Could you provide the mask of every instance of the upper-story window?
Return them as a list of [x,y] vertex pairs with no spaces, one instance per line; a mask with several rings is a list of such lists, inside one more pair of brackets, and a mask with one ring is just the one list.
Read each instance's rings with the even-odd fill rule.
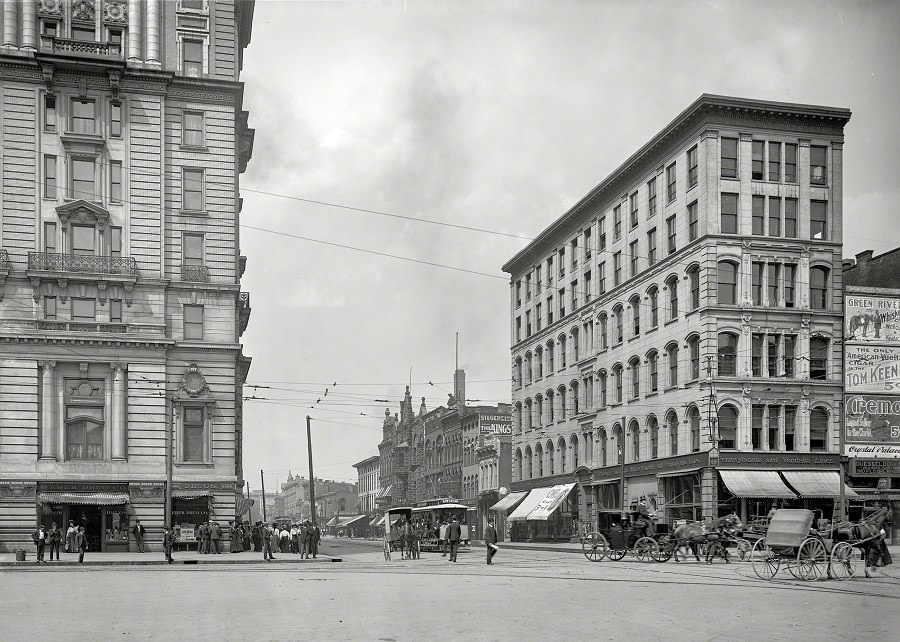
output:
[[676,252],[677,248],[676,227],[676,219],[674,214],[666,220],[667,240],[667,251],[670,255]]
[[598,222],[598,251],[602,252],[605,251],[607,243],[605,225],[606,217],[601,217]]
[[617,205],[613,210],[614,218],[614,239],[619,240],[622,235],[622,216],[621,205]]
[[637,337],[640,333],[640,297],[636,295],[629,300],[632,316],[632,335]]
[[785,182],[793,183],[797,182],[797,144],[784,143],[784,178]]
[[658,289],[654,284],[648,292],[650,311],[650,328],[656,328],[658,325]]
[[96,104],[93,99],[79,98],[74,98],[71,102],[71,107],[70,128],[73,133],[82,134],[94,134],[96,131]]
[[110,137],[122,137],[122,106],[120,102],[114,101],[109,103],[110,111]]
[[823,146],[810,146],[810,183],[814,185],[825,185],[827,182],[827,148]]
[[182,72],[184,76],[191,77],[199,77],[203,75],[204,71],[204,57],[205,43],[201,40],[195,40],[186,38],[182,40]]
[[95,255],[95,241],[96,231],[93,226],[79,225],[71,225],[71,254],[76,255]]
[[95,161],[93,158],[71,157],[70,164],[69,197],[75,199],[81,199],[91,201],[96,199],[95,178]]
[[630,224],[631,228],[637,227],[639,218],[638,209],[638,192],[633,192],[630,197]]
[[777,182],[781,180],[781,143],[777,142],[769,142],[768,147],[768,180],[770,181]]
[[205,10],[205,4],[206,0],[180,0],[179,5],[179,10],[197,11],[201,12]]
[[72,25],[71,30],[71,35],[72,39],[85,42],[94,42],[96,38],[95,28],[93,26],[79,25]]
[[688,205],[687,211],[688,215],[688,222],[689,242],[692,242],[698,238],[699,238],[699,225],[698,202],[694,201]]
[[700,291],[699,266],[693,264],[688,270],[687,275],[688,275],[690,290],[690,310],[697,310],[700,306]]
[[44,95],[44,109],[43,113],[44,117],[44,130],[50,132],[55,132],[57,128],[57,96],[50,94]]
[[828,308],[828,284],[829,272],[828,268],[820,266],[815,266],[810,269],[810,308],[823,310]]
[[182,145],[200,147],[204,145],[204,114],[200,112],[183,111],[182,138]]
[[696,145],[687,151],[688,176],[688,189],[689,189],[697,185],[699,178],[699,170],[698,166],[699,160],[698,148]]
[[718,376],[736,376],[737,366],[737,347],[738,339],[736,335],[728,332],[723,332],[718,334]]
[[204,265],[204,238],[202,234],[191,234],[185,233],[183,236],[183,255],[182,260],[185,265]]
[[737,279],[738,265],[729,261],[720,261],[717,265],[717,274],[718,278],[717,283],[718,287],[717,292],[717,302],[721,305],[737,305]]
[[188,168],[184,168],[183,173],[183,196],[182,209],[190,211],[202,211],[204,207],[203,190],[203,170]]
[[738,146],[738,140],[734,138],[721,138],[721,176],[727,178],[737,178]]
[[669,296],[669,320],[675,320],[678,316],[678,277],[672,276],[666,280],[666,287],[668,288]]
[[721,233],[726,234],[738,234],[738,195],[733,193],[721,193]]
[[828,240],[827,215],[827,202],[823,201],[811,201],[810,206],[810,238],[817,240]]
[[620,344],[623,342],[624,334],[623,330],[624,324],[624,309],[621,304],[612,309],[616,319],[615,334],[615,344]]
[[751,152],[752,156],[751,173],[752,180],[763,180],[764,176],[764,161],[765,141],[754,141],[752,143],[752,148]]
[[657,213],[657,208],[656,177],[647,182],[648,206],[648,218],[652,217]]
[[666,168],[667,198],[667,203],[670,203],[675,200],[676,194],[676,163],[674,162]]
[[203,340],[203,333],[204,307],[201,305],[183,305],[184,322],[183,331],[185,340]]
[[630,277],[635,277],[639,270],[638,265],[639,267],[638,241],[636,240],[630,243]]

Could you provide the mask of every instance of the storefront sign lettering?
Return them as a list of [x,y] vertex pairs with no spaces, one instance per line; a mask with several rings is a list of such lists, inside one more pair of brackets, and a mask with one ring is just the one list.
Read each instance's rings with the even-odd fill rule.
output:
[[845,335],[850,341],[900,344],[900,298],[861,295],[846,297],[845,306]]
[[851,457],[866,457],[889,458],[900,458],[900,446],[884,445],[846,445],[846,454]]
[[900,396],[847,395],[845,402],[845,444],[870,444],[875,443],[900,445]]
[[846,391],[851,392],[900,392],[900,347],[856,345],[848,345],[846,349],[845,372]]
[[719,463],[723,467],[745,466],[749,467],[758,466],[776,466],[780,467],[801,466],[814,466],[835,465],[839,464],[839,457],[835,455],[757,455],[730,454],[719,456]]
[[512,422],[510,416],[502,415],[483,415],[479,417],[479,425],[481,435],[512,435]]
[[850,460],[851,464],[850,474],[853,476],[868,477],[881,477],[900,476],[900,459],[861,459],[855,458]]

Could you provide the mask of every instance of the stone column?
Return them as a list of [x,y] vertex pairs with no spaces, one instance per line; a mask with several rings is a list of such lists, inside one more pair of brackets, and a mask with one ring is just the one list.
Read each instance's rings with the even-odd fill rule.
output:
[[41,456],[41,460],[57,460],[57,452],[56,391],[54,375],[55,361],[41,361],[37,363],[42,369],[42,384],[40,400],[40,422]]
[[160,64],[160,37],[161,27],[160,22],[161,18],[160,5],[160,0],[147,0],[146,39],[146,62],[153,64]]
[[7,47],[18,48],[18,18],[17,11],[18,3],[14,2],[3,2],[3,9],[4,18],[3,23],[3,41],[2,46]]
[[142,61],[142,42],[143,38],[142,21],[143,3],[139,0],[129,0],[128,7],[128,62],[134,63]]
[[126,402],[124,364],[120,363],[112,363],[113,372],[112,395],[111,440],[111,459],[116,460],[126,460],[126,429],[125,412]]
[[23,49],[34,51],[36,48],[36,0],[23,0],[22,7],[21,37]]

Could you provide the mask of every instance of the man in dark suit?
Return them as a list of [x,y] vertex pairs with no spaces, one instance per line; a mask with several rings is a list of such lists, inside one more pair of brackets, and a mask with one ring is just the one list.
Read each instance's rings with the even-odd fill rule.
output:
[[272,553],[272,542],[274,535],[274,527],[276,526],[273,522],[272,526],[264,524],[260,526],[263,545],[264,560],[268,560],[275,559]]
[[489,566],[493,564],[492,559],[498,549],[497,546],[498,537],[495,529],[493,520],[490,518],[484,532],[484,539],[487,551],[486,556],[486,562]]
[[50,529],[47,534],[47,542],[50,548],[50,560],[54,560],[54,550],[55,552],[56,560],[59,561],[60,544],[62,540],[62,533],[55,522],[53,522]]
[[172,552],[175,541],[175,534],[173,529],[168,526],[164,526],[163,545],[165,557],[169,564],[173,563]]
[[222,531],[217,522],[210,522],[210,541],[211,547],[214,551],[215,555],[220,553],[219,546],[219,541],[222,536]]
[[457,562],[457,554],[461,539],[461,528],[456,517],[453,517],[446,530],[447,536],[447,540],[450,550],[450,555],[449,562]]
[[310,545],[313,558],[317,557],[318,550],[318,546],[321,539],[321,532],[317,524],[315,524],[310,528],[311,536]]
[[86,536],[84,526],[79,526],[74,538],[75,549],[79,554],[79,563],[83,563],[84,558],[84,554],[87,549]]
[[300,548],[301,559],[305,558],[309,558],[310,552],[310,527],[308,521],[304,521],[302,524],[298,535]]
[[43,525],[39,525],[38,529],[32,533],[32,538],[36,546],[36,561],[39,563],[44,561],[45,547],[47,540],[47,533]]
[[141,524],[140,520],[135,520],[135,524],[132,528],[132,533],[134,536],[136,542],[137,552],[141,553],[145,553],[144,541],[145,531],[146,533],[145,527]]
[[209,522],[205,522],[199,526],[200,544],[199,553],[204,554],[209,553],[210,545],[210,530],[211,526]]

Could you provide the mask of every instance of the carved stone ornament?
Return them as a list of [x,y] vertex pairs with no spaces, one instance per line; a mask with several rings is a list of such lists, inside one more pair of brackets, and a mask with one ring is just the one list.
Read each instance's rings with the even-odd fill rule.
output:
[[95,22],[95,8],[93,0],[73,0],[71,9],[72,13],[72,20],[80,22]]
[[34,503],[36,499],[37,486],[35,482],[4,481],[0,483],[0,501],[7,502],[15,502]]
[[139,483],[131,483],[129,486],[130,499],[131,503],[162,503],[165,499],[165,485],[162,483],[152,483],[143,482]]
[[104,3],[104,24],[118,24],[123,25],[127,24],[127,3],[122,0],[106,0]]
[[805,314],[801,316],[801,327],[808,330],[810,322],[811,318],[809,314]]
[[742,312],[741,316],[743,324],[749,324],[751,321],[751,314],[748,312]]
[[40,4],[38,8],[38,14],[43,17],[53,17],[62,18],[62,0],[40,0]]
[[809,387],[805,386],[803,386],[801,390],[802,396],[805,398],[809,397],[810,391]]
[[196,363],[191,363],[183,374],[179,390],[179,396],[185,396],[195,398],[209,395],[209,387],[199,368]]

